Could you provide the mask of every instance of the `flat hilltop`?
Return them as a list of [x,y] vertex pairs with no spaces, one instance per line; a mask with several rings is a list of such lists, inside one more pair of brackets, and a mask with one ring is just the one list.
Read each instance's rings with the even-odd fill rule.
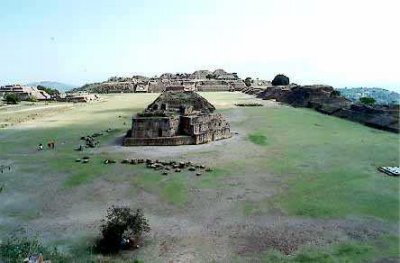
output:
[[[378,166],[399,166],[399,135],[367,127],[357,123],[321,114],[307,108],[295,108],[270,101],[259,100],[250,95],[237,92],[201,93],[231,124],[232,138],[202,145],[147,147],[121,147],[121,141],[131,124],[132,116],[141,111],[159,95],[154,93],[140,93],[103,95],[101,101],[90,103],[34,103],[0,107],[0,161],[0,166],[6,167],[0,175],[0,239],[21,229],[40,238],[44,242],[76,257],[77,262],[86,262],[100,256],[93,255],[89,248],[99,233],[99,226],[110,205],[128,205],[134,208],[142,208],[152,228],[140,249],[125,252],[118,256],[102,259],[108,262],[132,262],[134,258],[149,262],[396,262],[399,258],[399,178],[387,176],[377,171]],[[146,159],[195,163],[211,168],[211,172],[203,172],[200,177],[188,170],[166,175],[142,165],[121,164],[122,159]],[[81,137],[100,132],[98,147],[76,151],[82,142]],[[262,103],[257,107],[239,107],[234,104]],[[55,150],[46,149],[49,141],[55,141]],[[43,151],[36,150],[40,142],[45,146]],[[76,162],[88,156],[89,163]],[[103,160],[112,160],[117,163],[105,164]]]

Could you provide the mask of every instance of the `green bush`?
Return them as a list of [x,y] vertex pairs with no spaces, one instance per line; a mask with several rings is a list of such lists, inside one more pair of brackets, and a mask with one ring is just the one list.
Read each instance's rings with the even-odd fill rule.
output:
[[206,77],[208,80],[215,79],[216,77],[216,75],[212,74],[207,74]]
[[277,74],[279,75],[276,75],[274,79],[272,81],[272,85],[274,86],[289,85],[290,81],[288,77],[282,74]]
[[4,100],[5,100],[7,104],[18,104],[20,101],[19,96],[18,98],[17,94],[13,93],[9,93],[4,96]]
[[247,87],[250,87],[253,82],[252,78],[248,77],[244,80],[244,82]]
[[29,96],[27,99],[27,101],[32,102],[36,102],[39,100],[37,98],[33,96]]
[[339,90],[334,90],[333,92],[332,90],[331,96],[336,97],[340,96],[341,94]]
[[376,100],[374,98],[370,97],[362,97],[358,100],[362,103],[368,105],[372,105],[376,103]]
[[52,96],[55,96],[60,94],[60,92],[56,89],[50,88],[43,86],[39,85],[38,84],[37,89],[44,91],[48,94]]
[[96,247],[98,251],[104,254],[110,254],[118,253],[122,249],[133,247],[137,245],[143,233],[150,231],[150,229],[147,218],[145,218],[141,209],[137,209],[134,213],[129,207],[117,207],[113,206],[108,209],[106,218],[101,226],[102,237],[97,241]]
[[70,262],[71,258],[61,253],[55,248],[49,248],[43,245],[37,238],[19,237],[15,236],[11,236],[6,240],[2,243],[0,243],[0,262],[17,263],[23,262],[23,260],[31,255],[36,254],[42,254],[45,260],[50,260],[53,262]]

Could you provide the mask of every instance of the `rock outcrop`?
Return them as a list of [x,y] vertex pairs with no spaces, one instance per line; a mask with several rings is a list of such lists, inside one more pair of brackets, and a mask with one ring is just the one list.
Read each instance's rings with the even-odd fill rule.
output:
[[362,123],[368,126],[380,129],[399,133],[399,106],[379,106],[381,105],[371,106],[354,103],[340,95],[333,87],[324,85],[312,85],[306,86],[288,85],[286,86],[276,86],[270,87],[260,93],[257,97],[264,99],[275,99],[276,101],[285,103],[297,107],[303,107],[312,108],[319,112],[335,116],[353,121]]

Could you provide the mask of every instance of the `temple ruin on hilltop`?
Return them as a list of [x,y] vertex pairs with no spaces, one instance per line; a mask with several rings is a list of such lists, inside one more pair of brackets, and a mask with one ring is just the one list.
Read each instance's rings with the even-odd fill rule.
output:
[[132,120],[132,128],[128,132],[124,140],[124,146],[168,145],[202,144],[231,137],[230,125],[221,114],[213,113],[216,108],[204,98],[193,91],[185,91],[184,87],[175,87],[168,89],[164,92],[141,113],[138,113]]

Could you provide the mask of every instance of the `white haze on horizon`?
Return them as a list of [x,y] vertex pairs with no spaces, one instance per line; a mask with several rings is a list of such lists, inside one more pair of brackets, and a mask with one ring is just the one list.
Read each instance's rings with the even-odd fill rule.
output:
[[291,81],[300,84],[328,84],[337,88],[350,87],[378,87],[400,92],[400,36],[398,32],[400,23],[400,0],[301,0],[228,0],[182,1],[178,0],[164,1],[159,0],[139,1],[121,0],[117,1],[93,0],[81,1],[41,0],[37,2],[4,0],[1,5],[0,30],[3,36],[0,45],[0,84],[29,82],[47,80],[81,85],[90,82],[103,81],[112,76],[126,76],[137,74],[152,76],[167,72],[191,72],[201,69],[213,70],[219,68],[238,73],[243,79],[248,76],[271,80],[277,73],[283,73],[290,77]]

